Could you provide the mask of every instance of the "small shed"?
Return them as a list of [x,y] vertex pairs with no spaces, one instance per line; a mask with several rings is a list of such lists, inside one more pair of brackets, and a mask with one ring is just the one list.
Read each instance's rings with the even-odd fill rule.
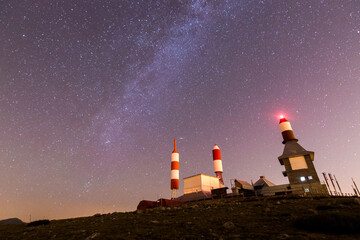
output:
[[222,198],[227,196],[227,191],[228,187],[220,187],[222,188],[212,189],[211,192],[212,198]]
[[276,186],[275,184],[271,182],[267,179],[266,180],[265,176],[260,176],[260,179],[254,183],[254,189],[256,193],[256,195],[274,195],[270,189],[272,187]]
[[253,196],[255,195],[254,188],[252,185],[245,181],[237,180],[239,179],[234,179],[234,185],[232,185],[232,189],[233,195],[251,196]]

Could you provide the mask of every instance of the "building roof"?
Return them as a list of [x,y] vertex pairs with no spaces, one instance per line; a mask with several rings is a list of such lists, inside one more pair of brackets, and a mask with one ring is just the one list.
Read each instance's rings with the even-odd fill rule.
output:
[[240,188],[243,189],[253,190],[254,189],[252,185],[245,181],[240,181],[242,180],[235,179],[235,186]]
[[275,186],[275,184],[266,179],[265,176],[260,176],[260,179],[254,183],[254,187],[259,186],[269,186],[267,187]]
[[205,176],[214,178],[218,179],[217,178],[216,176],[212,176],[204,174],[197,174],[195,175],[183,178],[184,179],[190,178],[202,175]]
[[312,161],[313,159],[314,152],[309,151],[305,150],[302,146],[295,141],[289,141],[285,143],[285,145],[284,150],[282,155],[277,158],[280,160],[286,158],[297,156],[306,155],[310,154],[312,157]]

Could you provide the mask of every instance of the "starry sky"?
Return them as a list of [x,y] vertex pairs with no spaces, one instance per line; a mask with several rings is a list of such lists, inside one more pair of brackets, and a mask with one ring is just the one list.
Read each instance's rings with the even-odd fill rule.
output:
[[[360,184],[360,93],[360,1],[253,1],[235,0],[213,1],[198,0],[148,1],[83,0],[21,1],[0,0],[0,218],[18,217],[25,221],[46,218],[53,219],[92,215],[98,213],[135,210],[139,201],[144,199],[155,200],[161,197],[170,198],[170,155],[173,149],[173,139],[177,137],[180,156],[180,179],[200,173],[213,175],[212,148],[216,142],[222,151],[225,184],[230,188],[230,179],[257,180],[262,174],[276,184],[287,183],[277,158],[283,151],[282,139],[278,124],[280,114],[284,114],[291,123],[296,137],[304,148],[315,153],[315,163],[319,176],[323,171],[335,174],[345,192],[351,192],[351,176]],[[181,179],[179,193],[183,193],[183,183]]]

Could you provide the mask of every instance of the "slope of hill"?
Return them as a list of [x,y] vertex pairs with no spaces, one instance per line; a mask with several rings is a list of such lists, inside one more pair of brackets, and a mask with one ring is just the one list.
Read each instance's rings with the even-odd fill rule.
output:
[[25,223],[20,220],[21,219],[15,218],[10,218],[8,219],[0,220],[0,225],[4,225],[15,224],[23,224]]
[[162,207],[141,212],[114,213],[89,217],[51,221],[49,225],[38,226],[34,227],[19,225],[0,226],[0,239],[143,239],[360,239],[360,198],[308,198],[280,197],[253,198],[235,198],[210,200],[188,203],[178,207],[168,208]]

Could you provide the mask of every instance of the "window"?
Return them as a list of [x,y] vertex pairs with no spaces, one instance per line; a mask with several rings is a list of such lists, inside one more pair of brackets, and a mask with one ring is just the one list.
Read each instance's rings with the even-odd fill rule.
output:
[[304,176],[301,176],[300,179],[303,183],[306,179]]
[[305,157],[303,156],[300,156],[296,157],[290,157],[289,160],[291,167],[292,170],[307,169],[308,167],[306,163]]
[[308,179],[311,180],[314,178],[312,176],[308,176]]
[[305,192],[309,192],[309,188],[305,188]]

